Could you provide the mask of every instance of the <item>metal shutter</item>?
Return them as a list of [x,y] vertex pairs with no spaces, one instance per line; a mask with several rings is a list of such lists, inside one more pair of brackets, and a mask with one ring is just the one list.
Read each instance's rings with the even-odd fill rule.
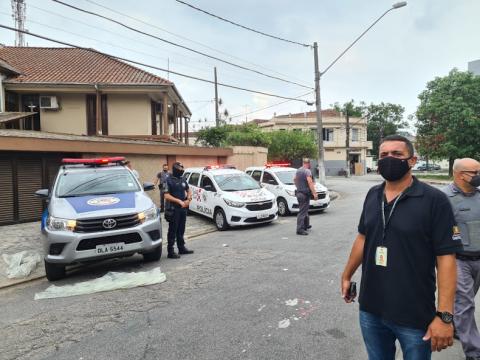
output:
[[14,221],[14,205],[13,182],[13,175],[12,162],[8,159],[4,159],[0,158],[0,224],[10,223]]
[[23,159],[19,158],[17,162],[17,177],[18,195],[19,221],[29,221],[40,220],[42,213],[42,201],[34,196],[34,192],[42,188],[42,164],[41,159]]

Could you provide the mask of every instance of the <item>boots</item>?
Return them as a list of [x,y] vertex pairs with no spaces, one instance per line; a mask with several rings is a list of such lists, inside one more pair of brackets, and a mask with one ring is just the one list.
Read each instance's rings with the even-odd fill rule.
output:
[[167,258],[174,259],[179,259],[180,257],[180,255],[176,254],[173,248],[168,248],[168,253]]
[[192,254],[195,252],[192,250],[187,249],[185,246],[179,248],[179,254],[183,255]]

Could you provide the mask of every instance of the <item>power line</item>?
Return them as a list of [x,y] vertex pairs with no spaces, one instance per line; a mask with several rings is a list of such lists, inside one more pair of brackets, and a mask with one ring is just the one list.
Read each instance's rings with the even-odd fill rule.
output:
[[262,72],[257,70],[233,63],[191,48],[173,42],[135,28],[125,24],[119,21],[100,14],[77,7],[66,3],[59,0],[50,0],[62,5],[84,13],[98,17],[117,24],[130,30],[141,34],[146,36],[151,37],[174,46],[190,51],[203,56],[208,57],[213,59],[230,65],[247,71],[253,72],[260,75],[295,85],[305,88],[312,89],[310,86],[303,85],[299,83],[295,82],[271,75]]
[[[287,100],[261,108],[245,113],[239,113],[232,116],[229,116],[229,118],[235,118],[248,115],[255,113],[274,107],[284,104],[293,100]],[[314,92],[309,92],[296,97],[296,99],[312,94]]]
[[176,0],[177,2],[187,6],[193,9],[201,12],[218,19],[249,31],[251,31],[261,35],[275,39],[293,44],[299,45],[305,47],[311,47],[311,45],[306,44],[290,40],[266,33],[237,23],[209,12],[199,8],[184,1],[180,0]]
[[[98,3],[92,0],[83,0],[85,1],[112,12],[130,19],[151,27],[159,30],[176,37],[196,44],[213,51],[230,57],[234,59],[239,60],[243,62],[269,71],[277,74],[304,82],[305,81],[299,79],[267,67],[244,59],[233,55],[221,50],[217,49],[205,44],[175,33],[165,29],[156,25],[143,20],[121,12],[117,10]],[[29,7],[34,7],[34,6],[29,4]]]
[[[209,80],[190,75],[185,74],[151,65],[147,64],[137,61],[113,55],[97,50],[76,45],[66,42],[58,40],[53,39],[48,37],[23,30],[19,30],[12,27],[6,25],[0,24],[0,27],[13,31],[20,31],[25,34],[45,40],[71,47],[86,50],[93,52],[115,59],[145,67],[166,72],[183,77],[207,83],[214,84],[214,81]],[[254,93],[262,95],[295,101],[303,102],[307,103],[307,101],[269,93],[261,91],[253,90],[233,85],[222,83],[217,84],[224,87],[247,92]]]

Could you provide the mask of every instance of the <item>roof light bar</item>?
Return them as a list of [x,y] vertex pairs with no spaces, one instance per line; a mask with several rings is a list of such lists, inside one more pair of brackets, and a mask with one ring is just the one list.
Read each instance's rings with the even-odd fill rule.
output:
[[125,157],[111,157],[107,158],[66,158],[62,159],[62,164],[66,165],[71,164],[95,165],[106,165],[110,163],[120,163],[125,161]]

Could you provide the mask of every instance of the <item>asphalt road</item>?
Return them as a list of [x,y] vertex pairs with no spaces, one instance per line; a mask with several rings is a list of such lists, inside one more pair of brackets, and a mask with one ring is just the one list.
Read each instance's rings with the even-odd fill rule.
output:
[[[167,278],[167,282],[152,286],[65,298],[34,301],[34,294],[50,286],[45,279],[0,291],[0,359],[284,359],[367,359],[358,324],[358,304],[346,305],[340,297],[339,278],[354,238],[364,196],[374,183],[374,176],[360,179],[333,179],[327,185],[342,195],[326,212],[310,217],[313,228],[309,236],[296,236],[295,231],[295,217],[287,217],[272,225],[214,233],[194,239],[187,244],[196,253],[177,260],[162,258],[158,264],[143,264],[139,257],[126,259],[80,270],[57,285],[64,285],[98,277],[109,271],[140,271],[160,265]],[[459,346],[435,359],[462,359]]]

